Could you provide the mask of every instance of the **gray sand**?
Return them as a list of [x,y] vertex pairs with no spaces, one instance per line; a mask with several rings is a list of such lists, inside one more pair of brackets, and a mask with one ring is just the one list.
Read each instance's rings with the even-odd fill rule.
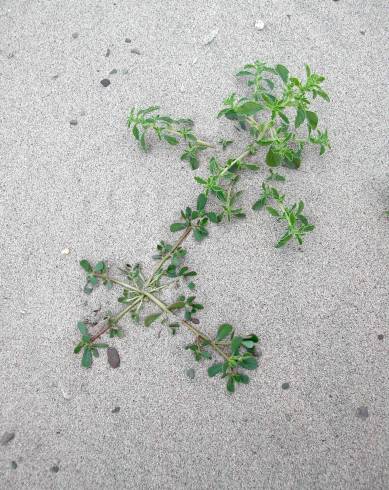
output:
[[[379,489],[388,488],[388,220],[382,212],[389,207],[387,152],[387,9],[385,0],[257,1],[29,1],[2,0],[0,10],[0,134],[2,231],[1,262],[1,404],[0,435],[15,432],[14,438],[0,446],[0,487],[20,489],[190,488],[341,489]],[[316,229],[301,249],[292,244],[280,252],[272,247],[282,228],[264,213],[249,213],[246,221],[213,229],[211,238],[199,245],[190,243],[190,265],[199,272],[199,297],[206,305],[201,321],[212,332],[221,321],[229,321],[243,331],[255,331],[261,336],[263,357],[250,385],[229,398],[219,380],[207,380],[205,366],[197,366],[183,347],[190,337],[183,333],[173,338],[158,326],[147,330],[126,323],[127,337],[115,343],[121,354],[121,367],[115,371],[101,358],[91,371],[82,370],[72,351],[77,335],[75,324],[94,309],[115,307],[115,296],[100,291],[88,298],[82,292],[83,278],[77,262],[83,257],[117,264],[139,260],[148,267],[158,239],[171,239],[168,228],[180,208],[194,202],[197,191],[190,168],[178,160],[179,150],[156,144],[147,156],[130,139],[125,122],[129,106],[160,103],[166,112],[195,119],[197,132],[208,140],[237,136],[228,121],[214,121],[224,96],[243,88],[232,75],[241,65],[258,58],[285,65],[301,76],[305,61],[328,77],[326,87],[332,98],[331,104],[319,103],[319,115],[330,132],[333,149],[323,157],[308,148],[301,171],[289,173],[284,189],[290,200],[302,198]],[[246,208],[257,198],[259,177],[244,180]],[[220,29],[213,42],[203,46],[214,29]],[[253,27],[258,18],[266,24],[262,31]],[[193,380],[186,372],[195,368]]]

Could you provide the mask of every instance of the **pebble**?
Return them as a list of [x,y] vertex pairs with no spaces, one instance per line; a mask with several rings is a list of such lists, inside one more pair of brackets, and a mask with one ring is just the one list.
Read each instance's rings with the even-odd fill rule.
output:
[[74,39],[77,39],[79,37],[79,33],[78,32],[74,32],[72,35],[73,40]]
[[125,43],[131,43],[131,39],[130,38],[126,38],[125,41]]
[[362,419],[365,420],[369,417],[368,408],[365,406],[361,406],[360,408],[359,406],[356,412],[357,417]]
[[262,30],[264,29],[265,25],[264,21],[260,19],[258,19],[255,23],[255,25],[254,25],[256,29],[261,31]]
[[204,46],[206,46],[210,44],[214,41],[218,34],[219,30],[217,27],[216,29],[212,30],[209,34],[205,39],[203,43]]
[[365,32],[367,31],[361,30],[360,29],[360,34],[365,35]]
[[54,80],[58,79],[59,75],[57,74],[55,75],[53,75],[52,78]]
[[188,370],[187,368],[185,372],[188,378],[193,379],[195,378],[195,370],[193,368],[189,368]]
[[15,470],[16,468],[17,470],[17,466],[18,466],[16,462],[17,461],[11,461],[11,468]]
[[78,121],[74,119],[72,120],[70,120],[70,125],[72,126],[76,126],[78,123]]
[[104,87],[108,87],[110,84],[111,83],[110,80],[106,79],[104,79],[100,81],[101,85]]
[[384,339],[384,335],[382,334],[380,334],[377,336],[378,340],[382,341]]
[[106,52],[105,57],[109,57],[111,52],[112,51],[108,48]]
[[59,468],[58,465],[55,465],[51,467],[50,470],[53,473],[57,473],[59,472]]
[[119,367],[120,365],[120,357],[118,352],[116,348],[110,347],[107,350],[107,357],[109,365],[114,369]]
[[70,249],[68,248],[64,248],[61,252],[62,255],[69,255],[70,253]]
[[289,389],[290,385],[290,383],[286,382],[282,384],[281,387],[284,391],[285,390]]
[[118,413],[120,410],[120,406],[119,408],[118,406],[114,408],[110,411],[113,413]]
[[139,55],[141,54],[139,50],[136,48],[132,48],[130,51],[131,53]]
[[112,69],[109,74],[112,75],[117,73],[117,69]]
[[1,436],[0,440],[0,444],[3,446],[4,446],[13,440],[15,436],[15,433],[13,432],[6,432]]

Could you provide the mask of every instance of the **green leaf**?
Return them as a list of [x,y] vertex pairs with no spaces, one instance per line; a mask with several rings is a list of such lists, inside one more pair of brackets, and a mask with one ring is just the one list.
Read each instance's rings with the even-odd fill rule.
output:
[[231,351],[233,355],[234,355],[238,354],[240,346],[242,342],[242,337],[238,336],[234,336],[231,342]]
[[246,369],[250,370],[254,370],[259,366],[255,357],[249,356],[251,357],[244,357],[239,363],[240,366]]
[[148,327],[161,316],[161,313],[155,313],[157,314],[152,314],[147,316],[144,320],[144,323],[146,327]]
[[89,368],[91,367],[93,361],[92,352],[90,348],[85,346],[81,362],[82,367]]
[[295,127],[297,128],[304,122],[306,115],[305,111],[303,109],[299,108],[297,110],[295,121]]
[[227,391],[230,393],[234,393],[235,389],[235,381],[233,377],[231,375],[228,379],[227,384]]
[[284,65],[278,64],[275,68],[276,71],[283,81],[285,83],[287,83],[289,76],[289,72],[287,68]]
[[218,331],[216,337],[216,341],[220,341],[224,339],[232,333],[233,329],[232,325],[228,324],[223,324],[219,326]]
[[165,134],[163,135],[163,139],[169,143],[171,145],[177,145],[179,143],[178,139],[172,136]]
[[277,153],[270,147],[270,148],[266,156],[266,162],[269,167],[276,167],[279,165],[280,165],[282,159],[280,155]]
[[94,343],[93,346],[94,348],[99,349],[103,349],[108,348],[108,344],[104,343]]
[[270,206],[267,206],[266,209],[269,213],[270,214],[275,217],[280,217],[280,215],[278,211],[274,208]]
[[276,248],[280,248],[284,246],[293,236],[293,235],[288,232],[286,232],[276,244],[275,246]]
[[195,288],[195,283],[191,282],[189,282],[187,286],[189,289],[193,291]]
[[175,303],[168,306],[168,308],[171,312],[172,311],[179,309],[181,309],[185,307],[185,303],[184,301],[180,301]]
[[207,202],[207,196],[203,193],[199,194],[199,195],[197,199],[197,209],[198,211],[202,211],[205,207]]
[[133,134],[135,138],[135,139],[139,141],[140,137],[140,135],[138,127],[135,125],[132,130]]
[[171,232],[175,232],[183,230],[187,228],[187,224],[185,223],[174,223],[170,225],[170,230]]
[[318,122],[318,117],[316,113],[315,112],[307,111],[306,110],[306,115],[308,122],[309,126],[313,129],[316,129]]
[[254,347],[255,343],[251,340],[242,340],[242,345],[248,349],[252,349],[250,348]]
[[267,202],[267,197],[266,195],[262,195],[259,200],[254,203],[252,207],[253,210],[259,210],[263,208]]
[[80,265],[85,271],[89,273],[93,271],[91,264],[85,259],[84,259],[80,261]]
[[212,223],[218,223],[218,215],[214,212],[208,212],[207,215],[209,219]]
[[74,353],[77,354],[80,352],[84,345],[84,342],[82,341],[78,343],[74,349]]
[[263,109],[262,105],[256,102],[252,101],[247,101],[240,105],[236,110],[239,114],[246,115],[252,115],[258,112]]
[[101,261],[102,262],[98,262],[95,266],[94,270],[95,272],[99,272],[104,271],[106,266],[105,267],[105,263]]
[[239,383],[248,384],[250,380],[249,376],[245,374],[243,374],[239,373],[235,375],[235,381]]
[[208,375],[209,377],[213,377],[218,374],[222,372],[223,372],[223,363],[218,363],[213,365],[208,368]]
[[89,334],[88,330],[87,325],[82,322],[78,322],[77,325],[78,328],[82,336],[83,335],[87,335]]

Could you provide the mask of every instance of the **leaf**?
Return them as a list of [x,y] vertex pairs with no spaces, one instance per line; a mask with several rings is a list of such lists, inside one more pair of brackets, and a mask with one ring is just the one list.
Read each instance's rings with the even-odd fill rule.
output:
[[235,382],[233,377],[231,375],[228,379],[227,384],[227,391],[230,393],[234,393],[235,389]]
[[239,363],[240,366],[246,369],[250,370],[254,370],[259,366],[255,357],[249,356],[251,357],[244,357]]
[[174,303],[169,306],[168,307],[169,310],[172,311],[179,309],[181,309],[185,307],[185,303],[184,301],[180,301],[175,303]]
[[83,335],[87,335],[89,334],[87,326],[82,322],[78,322],[77,325],[78,328],[82,336]]
[[171,232],[175,232],[183,230],[187,228],[187,224],[185,223],[174,223],[170,225],[170,230]]
[[107,350],[107,359],[110,366],[115,369],[119,367],[120,365],[120,357],[118,352],[116,348],[112,347],[109,347]]
[[74,349],[74,353],[77,354],[80,352],[84,345],[83,341],[82,341],[78,343]]
[[144,323],[146,327],[148,327],[161,316],[161,313],[157,313],[155,314],[151,314],[147,316],[144,320]]
[[304,122],[306,115],[305,111],[303,109],[299,108],[297,110],[295,121],[295,127],[297,128]]
[[280,155],[277,153],[271,148],[270,148],[266,156],[266,162],[269,167],[275,167],[279,165],[280,165],[282,159]]
[[82,367],[89,368],[91,367],[93,361],[92,352],[90,348],[85,346],[81,362]]
[[280,248],[286,244],[293,236],[288,232],[286,232],[277,243],[275,246],[276,248]]
[[98,262],[95,266],[94,270],[95,272],[99,272],[104,271],[106,266],[105,267],[105,263],[101,261],[102,262]]
[[213,377],[218,374],[222,372],[223,372],[223,363],[218,363],[213,365],[208,368],[208,375],[209,377]]
[[104,343],[95,343],[93,344],[94,348],[99,349],[104,349],[109,347],[108,344]]
[[135,139],[139,141],[140,139],[140,135],[138,127],[135,125],[132,130],[133,134],[135,138]]
[[199,195],[197,199],[197,209],[198,211],[202,211],[205,207],[207,202],[207,196],[203,193],[199,194]]
[[234,336],[231,342],[231,351],[233,355],[234,355],[238,354],[240,346],[242,342],[242,338],[238,336]]
[[308,122],[309,126],[313,129],[316,129],[318,122],[318,117],[316,113],[315,112],[307,111],[306,110],[306,115]]
[[252,207],[253,210],[259,210],[263,208],[267,202],[267,197],[266,195],[262,195],[259,200],[254,203]]
[[252,101],[247,101],[240,105],[236,110],[239,114],[248,115],[252,115],[258,112],[263,109],[262,105],[256,102]]
[[208,212],[207,215],[209,219],[212,223],[218,223],[218,215],[214,212]]
[[89,273],[93,271],[91,264],[85,259],[84,259],[80,261],[80,265],[85,271]]
[[163,137],[163,139],[169,143],[171,145],[177,145],[179,143],[178,139],[172,136],[164,134]]
[[242,345],[247,348],[250,349],[254,347],[255,343],[251,340],[242,340]]
[[289,76],[289,72],[287,68],[284,65],[278,64],[275,68],[276,71],[283,81],[285,83],[287,83]]
[[279,212],[274,208],[270,206],[267,206],[266,209],[269,213],[270,214],[275,217],[278,217],[279,219],[280,215]]
[[188,283],[187,287],[191,290],[193,291],[195,288],[195,283],[191,282],[189,283]]
[[216,341],[220,341],[224,339],[229,335],[232,333],[233,329],[232,325],[228,324],[223,324],[219,326],[218,331],[216,337]]
[[236,382],[244,384],[248,384],[250,380],[249,376],[245,374],[244,374],[239,373],[235,375],[235,380]]

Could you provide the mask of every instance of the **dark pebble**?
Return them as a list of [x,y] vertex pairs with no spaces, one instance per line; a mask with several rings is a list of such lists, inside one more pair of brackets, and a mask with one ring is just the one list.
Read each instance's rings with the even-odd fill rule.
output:
[[78,123],[78,121],[76,120],[70,120],[70,125],[72,126],[76,126]]
[[110,84],[111,83],[109,79],[104,79],[99,82],[104,86],[102,87],[108,87]]
[[51,467],[50,470],[52,473],[58,473],[59,471],[59,467],[56,465],[55,465]]
[[109,48],[108,48],[106,52],[105,57],[109,57],[111,52]]
[[125,41],[125,43],[131,43],[131,39],[130,38],[126,38]]
[[58,79],[59,75],[57,74],[53,76],[52,77],[53,81],[54,80]]
[[107,350],[107,357],[109,365],[113,368],[118,368],[120,365],[120,359],[119,354],[116,348],[110,347]]
[[382,341],[384,339],[384,335],[382,334],[380,334],[377,336],[378,340]]
[[75,39],[77,39],[79,37],[79,33],[77,32],[76,32],[72,34],[72,38]]
[[365,420],[369,417],[368,408],[365,406],[361,406],[360,408],[359,406],[356,412],[357,417],[362,419]]
[[139,55],[141,54],[139,50],[136,48],[134,48],[130,50],[131,52],[131,53]]
[[189,368],[188,370],[187,368],[185,372],[188,378],[193,379],[195,378],[195,370],[193,368]]
[[360,34],[365,35],[365,31],[364,30],[360,30]]
[[15,433],[13,432],[6,432],[1,436],[0,443],[3,446],[7,444],[13,440],[15,436]]
[[118,413],[120,410],[120,406],[119,408],[118,406],[114,408],[110,411],[113,413]]
[[290,383],[286,382],[282,384],[281,387],[283,390],[286,390],[290,388]]
[[11,468],[13,469],[17,469],[17,465],[18,466],[16,462],[15,461],[11,461]]
[[192,318],[191,320],[193,324],[199,324],[200,322],[200,320],[196,318]]
[[112,75],[117,73],[117,69],[112,69],[109,74]]

